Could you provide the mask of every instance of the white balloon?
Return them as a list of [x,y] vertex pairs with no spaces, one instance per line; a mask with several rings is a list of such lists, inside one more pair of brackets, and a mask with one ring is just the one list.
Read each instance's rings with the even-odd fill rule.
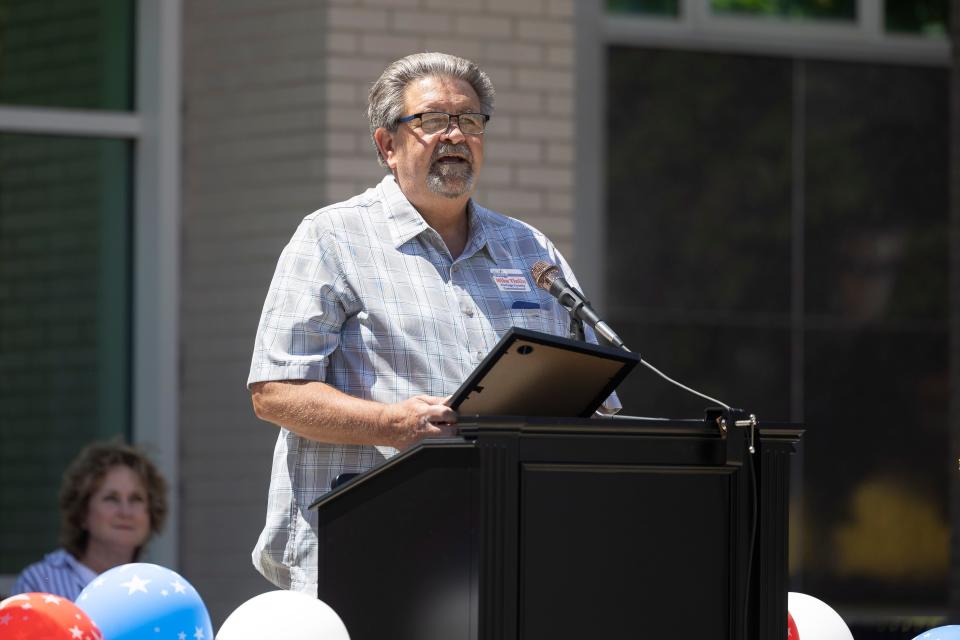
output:
[[815,597],[791,591],[788,595],[788,610],[796,625],[800,640],[854,640],[850,630],[838,613],[825,603]]
[[349,640],[349,635],[343,622],[334,610],[322,601],[303,593],[291,591],[272,591],[251,598],[230,614],[216,635],[216,640],[259,640],[263,638],[282,638],[286,640]]

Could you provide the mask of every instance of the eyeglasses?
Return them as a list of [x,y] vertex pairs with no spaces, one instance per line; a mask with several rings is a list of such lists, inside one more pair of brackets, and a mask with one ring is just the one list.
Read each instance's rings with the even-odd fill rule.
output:
[[490,115],[479,113],[471,113],[451,114],[443,112],[424,112],[410,115],[399,119],[398,124],[420,119],[419,125],[424,134],[433,134],[448,130],[452,119],[456,121],[458,127],[463,134],[479,135],[484,133],[486,123],[490,119]]

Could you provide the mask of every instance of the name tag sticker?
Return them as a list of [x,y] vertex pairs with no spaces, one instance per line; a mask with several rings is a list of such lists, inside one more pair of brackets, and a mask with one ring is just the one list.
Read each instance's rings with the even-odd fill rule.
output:
[[519,269],[490,269],[491,275],[499,290],[503,292],[527,292],[531,291],[527,278],[523,271]]

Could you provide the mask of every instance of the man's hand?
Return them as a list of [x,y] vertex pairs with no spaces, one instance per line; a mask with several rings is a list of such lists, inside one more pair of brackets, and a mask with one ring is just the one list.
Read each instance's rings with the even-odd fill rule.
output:
[[427,395],[417,395],[402,402],[384,405],[383,419],[391,428],[395,436],[391,446],[401,450],[407,448],[426,437],[446,435],[452,435],[456,432],[454,426],[457,420],[456,412],[444,404],[446,399]]

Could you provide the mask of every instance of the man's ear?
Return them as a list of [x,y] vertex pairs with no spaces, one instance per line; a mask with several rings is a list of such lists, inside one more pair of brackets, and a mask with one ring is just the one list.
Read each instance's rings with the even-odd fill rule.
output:
[[392,133],[385,128],[381,127],[374,131],[374,137],[377,147],[391,171],[396,168],[397,161],[396,158],[396,146],[395,133]]

